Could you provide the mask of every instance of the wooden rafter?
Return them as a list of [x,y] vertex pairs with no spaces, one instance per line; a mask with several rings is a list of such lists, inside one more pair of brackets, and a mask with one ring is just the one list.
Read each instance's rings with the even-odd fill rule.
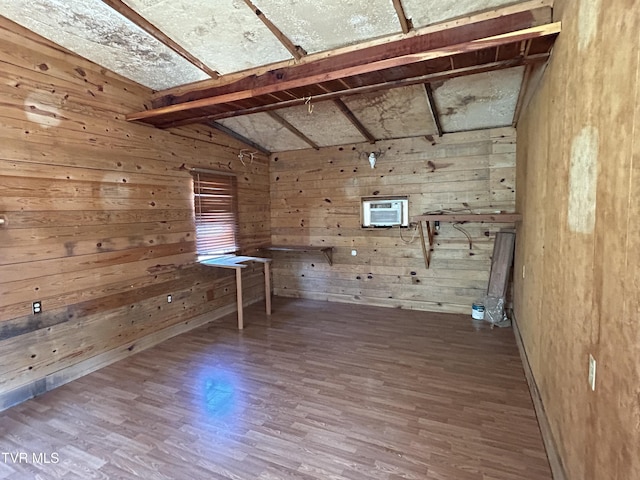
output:
[[376,142],[376,139],[371,133],[360,121],[348,107],[340,98],[338,98],[333,100],[336,105],[347,118],[360,133],[372,144]]
[[393,4],[401,26],[403,33],[406,34],[413,29],[412,21],[406,17],[403,5],[401,0],[393,0]]
[[244,1],[264,24],[297,61],[308,53],[299,45],[294,45],[292,41],[274,24],[265,16],[263,12],[259,9],[249,0],[244,0]]
[[316,150],[320,150],[320,147],[303,133],[290,123],[282,117],[276,113],[268,110],[267,114],[283,126],[292,133]]
[[199,109],[291,89],[310,86],[316,83],[329,81],[413,64],[435,59],[444,58],[458,54],[473,52],[510,43],[515,43],[531,39],[557,35],[560,31],[560,23],[554,23],[467,41],[420,52],[408,54],[376,61],[370,61],[370,57],[364,55],[358,64],[344,67],[331,63],[326,66],[332,66],[333,70],[321,72],[314,70],[303,77],[288,79],[287,75],[271,77],[271,82],[259,87],[237,90],[215,96],[166,106],[127,115],[127,120],[144,120],[160,118],[179,112]]
[[496,22],[504,28],[515,30],[546,24],[552,21],[551,8],[554,0],[530,0],[514,4],[446,22],[413,30],[408,34],[397,34],[327,51],[307,55],[298,61],[290,60],[257,67],[236,73],[225,75],[215,80],[206,80],[187,85],[174,87],[159,92],[154,96],[154,100],[159,101],[166,98],[173,98],[182,101],[195,92],[201,92],[227,85],[234,84],[248,78],[255,79],[269,75],[274,72],[281,72],[295,65],[301,66],[318,63],[319,61],[338,57],[343,58],[350,55],[357,58],[371,49],[379,47],[383,49],[397,44],[410,38],[428,36],[443,36],[453,29],[471,27],[478,25],[486,26],[488,22]]
[[436,127],[439,138],[443,136],[443,130],[441,124],[439,115],[433,94],[432,88],[429,83],[424,83],[425,92],[429,106],[430,111],[432,115],[432,118]]
[[524,72],[520,88],[512,122],[512,126],[516,127],[523,105],[524,99],[527,93],[532,70],[532,65],[527,65]]
[[268,149],[239,134],[231,129],[217,122],[210,121],[205,124],[224,133],[257,150],[266,155],[270,155],[271,153]]
[[[525,59],[514,59],[475,66],[467,67],[393,81],[357,87],[346,90],[317,95],[313,97],[314,102],[326,101],[358,94],[371,93],[388,89],[444,80],[461,76],[500,70],[517,66],[542,63],[548,59],[549,54],[538,54]],[[305,102],[305,98],[296,98],[275,103],[242,109],[229,112],[207,115],[191,117],[187,119],[175,121],[170,121],[157,125],[162,128],[169,128],[181,126],[206,120],[217,120],[236,116],[269,111],[300,105]]]
[[139,14],[134,10],[120,0],[101,0],[106,4],[145,31],[153,37],[184,58],[192,64],[209,75],[214,79],[219,78],[219,73],[206,65],[201,61],[175,42],[168,36]]

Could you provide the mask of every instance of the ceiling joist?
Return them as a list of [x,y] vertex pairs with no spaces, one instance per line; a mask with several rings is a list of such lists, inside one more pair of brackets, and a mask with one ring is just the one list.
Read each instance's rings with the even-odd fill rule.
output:
[[216,122],[210,121],[205,124],[219,131],[224,133],[237,140],[266,155],[270,155],[272,152],[262,146],[243,136],[223,125]]
[[528,92],[529,82],[533,66],[531,65],[527,65],[524,72],[519,92],[512,122],[512,126],[516,127],[522,108],[525,96]]
[[127,5],[121,0],[101,0],[107,5],[116,11],[152,36],[195,66],[206,73],[214,79],[219,78],[219,73],[209,67],[178,44],[147,20]]
[[292,41],[274,24],[265,16],[263,12],[259,9],[249,0],[243,0],[247,5],[280,42],[291,54],[297,61],[308,53],[299,45],[294,45]]
[[403,33],[406,34],[413,29],[413,26],[411,20],[407,18],[401,0],[393,0],[393,4],[397,14]]
[[[225,75],[215,80],[206,80],[161,91],[154,96],[154,107],[167,105],[166,100],[175,103],[202,98],[215,94],[214,89],[234,85],[251,78],[251,83],[247,82],[247,86],[259,86],[259,79],[269,79],[269,75],[278,75],[289,70],[289,67],[316,64],[323,60],[334,58],[348,59],[350,55],[357,64],[361,53],[380,46],[382,53],[389,46],[397,45],[402,41],[416,37],[429,36],[448,36],[452,29],[483,25],[486,31],[486,22],[495,23],[501,32],[517,30],[549,23],[552,21],[552,12],[553,0],[529,0],[499,8],[473,14],[469,16],[413,30],[407,34],[396,34],[327,51],[310,54],[297,61],[292,59]],[[392,51],[390,56],[399,55],[400,53]],[[490,36],[491,33],[484,35],[479,36]]]
[[290,123],[282,117],[274,112],[270,111],[266,112],[269,116],[279,123],[288,130],[316,150],[320,150],[320,147],[303,133]]
[[335,104],[352,124],[367,140],[369,143],[374,144],[376,141],[376,139],[371,133],[360,121],[348,107],[340,98],[338,98],[333,100]]
[[[350,89],[317,95],[313,97],[314,102],[333,100],[337,98],[343,98],[353,95],[369,93],[395,88],[431,82],[443,81],[452,78],[505,69],[523,65],[533,64],[534,65],[544,63],[549,57],[549,53],[533,55],[525,59],[516,59],[500,61],[482,65],[467,67],[393,81],[351,88]],[[306,98],[297,98],[279,102],[220,113],[158,123],[159,128],[172,128],[200,122],[207,120],[218,120],[231,117],[269,111],[305,104]]]
[[432,88],[429,83],[425,83],[424,86],[427,99],[432,118],[437,130],[438,136],[441,137],[443,136],[443,131],[439,115],[435,101]]
[[[128,121],[139,120],[154,124],[168,123],[172,120],[198,117],[203,109],[288,90],[310,87],[316,84],[408,66],[423,62],[436,60],[530,40],[556,36],[561,30],[560,22],[478,38],[478,31],[484,31],[493,29],[504,30],[504,25],[490,23],[490,25],[464,27],[444,36],[440,34],[432,38],[427,36],[420,37],[417,45],[412,38],[392,48],[383,55],[388,57],[389,51],[404,52],[398,56],[376,60],[382,54],[376,46],[372,51],[360,52],[357,63],[353,64],[353,58],[343,59],[335,57],[318,65],[306,65],[303,73],[294,66],[295,72],[282,71],[274,75],[268,75],[268,83],[261,79],[256,86],[253,78],[228,86],[214,96],[179,103],[127,115]],[[447,40],[465,38],[465,42],[449,44]],[[422,46],[422,50],[416,53],[404,53],[413,50]]]

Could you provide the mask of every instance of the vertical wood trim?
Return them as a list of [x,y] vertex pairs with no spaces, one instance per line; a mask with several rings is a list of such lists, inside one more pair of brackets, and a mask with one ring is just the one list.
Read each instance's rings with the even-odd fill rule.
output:
[[243,329],[243,309],[242,286],[242,273],[241,268],[235,268],[236,277],[237,301],[237,315],[238,329],[241,330]]
[[545,411],[543,402],[532,371],[514,312],[512,310],[512,322],[514,330],[514,334],[522,362],[525,375],[529,388],[545,448],[554,480],[568,480],[550,425]]
[[266,313],[269,317],[272,313],[271,298],[271,290],[270,267],[270,262],[264,262],[265,288],[265,297]]

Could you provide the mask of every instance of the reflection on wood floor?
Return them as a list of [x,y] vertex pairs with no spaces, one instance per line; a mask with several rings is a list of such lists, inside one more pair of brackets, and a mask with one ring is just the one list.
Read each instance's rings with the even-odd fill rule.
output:
[[0,479],[230,479],[363,480],[367,479],[472,480],[551,480],[550,473],[512,330],[478,327],[466,316],[276,298],[272,320],[265,319],[262,302],[245,309],[246,329],[240,333],[235,327],[235,315],[175,338],[13,408],[0,414]]

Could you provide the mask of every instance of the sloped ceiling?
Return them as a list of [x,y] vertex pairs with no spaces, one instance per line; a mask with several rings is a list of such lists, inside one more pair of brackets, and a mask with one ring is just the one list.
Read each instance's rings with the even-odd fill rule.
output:
[[551,24],[551,0],[504,1],[500,0],[35,0],[0,0],[2,15],[80,55],[130,79],[158,91],[150,111],[134,112],[127,118],[164,128],[199,122],[206,123],[242,139],[259,150],[273,152],[415,136],[430,135],[515,124],[532,67],[546,60],[560,25]]

